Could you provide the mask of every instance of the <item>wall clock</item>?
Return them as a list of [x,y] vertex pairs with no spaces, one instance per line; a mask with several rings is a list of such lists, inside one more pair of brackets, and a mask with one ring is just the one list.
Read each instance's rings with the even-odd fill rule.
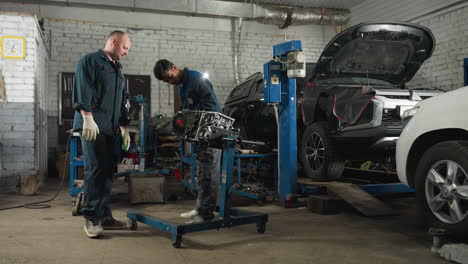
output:
[[21,59],[25,58],[26,54],[26,41],[24,37],[10,36],[2,36],[1,39],[0,43],[1,47],[1,53],[2,57],[7,58],[17,59]]

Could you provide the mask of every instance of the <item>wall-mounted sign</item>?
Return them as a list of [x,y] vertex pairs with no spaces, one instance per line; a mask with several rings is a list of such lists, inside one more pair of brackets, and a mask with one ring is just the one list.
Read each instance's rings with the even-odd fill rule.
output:
[[10,36],[3,36],[0,41],[1,49],[1,53],[2,57],[6,58],[17,59],[21,59],[25,58],[26,54],[26,41],[24,37]]

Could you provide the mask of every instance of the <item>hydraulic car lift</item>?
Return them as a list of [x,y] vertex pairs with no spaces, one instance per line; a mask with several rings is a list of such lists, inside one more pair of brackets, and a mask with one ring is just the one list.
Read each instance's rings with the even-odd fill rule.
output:
[[[301,185],[302,189],[298,189],[297,164],[297,142],[296,97],[296,81],[294,78],[305,76],[305,59],[304,55],[301,51],[302,47],[301,41],[295,40],[273,46],[272,53],[273,59],[264,65],[264,102],[278,107],[279,118],[278,119],[278,154],[279,172],[278,186],[281,202],[285,205],[292,203],[300,192],[304,194],[308,194],[320,192],[323,188],[321,187],[313,187]],[[397,184],[382,184],[361,186],[362,189],[372,194],[393,193],[401,193],[412,192],[412,189],[399,183]]]
[[281,203],[291,202],[296,191],[297,187],[297,140],[296,117],[296,81],[294,78],[301,77],[305,77],[305,57],[302,51],[302,45],[300,40],[295,40],[273,46],[272,53],[273,59],[264,65],[264,102],[278,106],[279,117],[278,118],[278,136],[279,140],[278,147],[279,154],[278,158],[279,168],[278,183],[280,198]]

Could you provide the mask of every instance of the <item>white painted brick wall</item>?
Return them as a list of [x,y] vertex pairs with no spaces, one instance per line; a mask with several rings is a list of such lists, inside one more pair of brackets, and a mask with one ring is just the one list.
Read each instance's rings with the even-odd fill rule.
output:
[[414,0],[410,1],[406,0],[394,0],[390,1],[386,0],[368,0],[357,6],[351,8],[352,24],[374,21],[409,21],[416,18],[444,8],[461,1],[457,0]]
[[[48,71],[47,115],[52,122],[48,124],[49,128],[49,146],[54,148],[57,133],[58,99],[58,72],[73,72],[76,61],[83,55],[103,47],[106,36],[113,30],[117,29],[129,32],[133,41],[129,56],[123,60],[125,74],[150,74],[152,83],[152,114],[160,114],[173,115],[173,89],[152,77],[152,69],[157,59],[168,58],[180,66],[208,72],[221,105],[235,85],[233,63],[233,42],[232,23],[230,19],[196,17],[129,12],[110,10],[98,10],[86,8],[49,6],[45,5],[38,6],[34,5],[23,6],[11,5],[10,8],[18,8],[39,13],[45,18],[45,39],[51,54]],[[331,26],[309,26],[289,27],[287,31],[279,30],[276,26],[260,24],[255,22],[245,22],[241,39],[239,58],[240,76],[241,80],[258,71],[262,71],[262,64],[271,58],[271,46],[288,40],[299,39],[303,41],[303,47],[309,61],[316,61],[323,47],[334,34]],[[24,71],[34,71],[34,61],[25,61],[17,64]],[[36,85],[31,81],[22,81],[9,79],[17,85]],[[22,22],[17,18],[9,18],[5,22]],[[14,29],[4,28],[2,33],[9,33]],[[31,100],[30,94],[26,97]]]
[[[18,36],[25,37],[26,41],[26,57],[23,59],[10,59],[0,58],[0,67],[4,80],[8,103],[0,103],[0,142],[2,146],[0,155],[2,159],[2,167],[7,170],[0,173],[0,181],[3,185],[1,190],[8,190],[7,185],[14,184],[14,180],[8,179],[12,177],[14,171],[26,169],[36,168],[36,150],[38,150],[36,144],[36,124],[41,123],[41,120],[36,119],[35,105],[38,101],[36,99],[36,89],[38,82],[37,70],[45,65],[37,61],[37,44],[42,42],[37,25],[37,21],[34,15],[25,14],[0,12],[0,36]],[[46,105],[42,103],[42,109],[45,110]]]
[[0,58],[0,65],[4,79],[7,94],[9,102],[28,103],[34,103],[34,98],[33,94],[34,88],[34,78],[35,74],[34,70],[35,52],[34,38],[35,18],[34,16],[21,16],[13,14],[0,14],[0,22],[2,26],[0,28],[0,36],[20,36],[26,39],[26,59],[10,59]]
[[34,105],[31,103],[0,103],[0,141],[3,146],[1,155],[4,168],[11,171],[22,169],[34,168]]
[[409,84],[415,87],[435,87],[447,91],[457,89],[463,86],[464,79],[463,70],[463,59],[468,57],[468,47],[467,49],[468,37],[468,7],[464,7],[459,9],[451,11],[447,13],[427,18],[422,18],[418,23],[431,29],[436,39],[436,47],[432,57],[426,61],[413,79]]
[[[132,45],[128,56],[122,60],[124,73],[129,74],[151,75],[152,97],[152,115],[159,114],[172,115],[173,111],[172,97],[173,90],[153,77],[152,71],[154,64],[158,59],[167,58],[180,67],[187,67],[204,72],[208,72],[219,100],[222,105],[235,84],[233,65],[232,33],[230,27],[223,31],[160,27],[150,28],[146,27],[139,30],[131,30],[139,26],[119,25],[106,25],[49,19],[45,24],[47,34],[46,38],[51,38],[51,60],[49,66],[49,91],[48,95],[49,116],[58,116],[58,101],[57,94],[58,72],[74,71],[75,64],[82,55],[93,52],[102,47],[108,34],[115,29],[120,29],[129,33],[132,39]],[[258,71],[262,71],[263,64],[270,59],[272,45],[284,42],[283,31],[278,30],[277,34],[254,32],[250,29],[242,33],[239,58],[241,80]],[[332,32],[332,28],[325,26],[308,26],[298,32],[291,34],[289,39],[301,39],[309,60],[316,61],[321,51],[330,36],[329,32],[325,35],[323,30]],[[258,23],[248,21],[247,26],[261,28],[265,26],[251,25]]]

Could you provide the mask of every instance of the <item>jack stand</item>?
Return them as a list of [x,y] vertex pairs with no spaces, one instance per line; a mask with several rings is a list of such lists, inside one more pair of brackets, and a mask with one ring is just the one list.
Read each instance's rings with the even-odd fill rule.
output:
[[178,224],[179,223],[172,223],[141,213],[133,211],[128,211],[127,215],[131,223],[130,225],[132,230],[137,230],[137,222],[143,223],[171,234],[171,239],[172,245],[176,248],[180,248],[182,241],[182,236],[188,233],[197,232],[206,230],[217,229],[247,224],[251,224],[255,223],[257,232],[262,234],[265,232],[268,215],[263,213],[258,213],[232,208],[231,209],[230,192],[232,184],[233,174],[235,141],[232,137],[224,138],[224,143],[222,164],[221,185],[221,193],[219,214],[218,218],[211,220],[202,222]]
[[433,239],[433,243],[431,248],[431,252],[435,254],[439,254],[439,252],[442,246],[447,243],[447,239],[446,238],[449,233],[447,230],[439,228],[435,228],[433,227],[428,230],[429,234],[432,235]]
[[443,258],[451,262],[464,264],[468,264],[468,244],[454,243],[450,242],[448,239],[450,232],[444,229],[440,228],[433,228],[435,227],[429,229],[429,234],[433,236],[433,244],[431,248],[431,252],[438,255]]

